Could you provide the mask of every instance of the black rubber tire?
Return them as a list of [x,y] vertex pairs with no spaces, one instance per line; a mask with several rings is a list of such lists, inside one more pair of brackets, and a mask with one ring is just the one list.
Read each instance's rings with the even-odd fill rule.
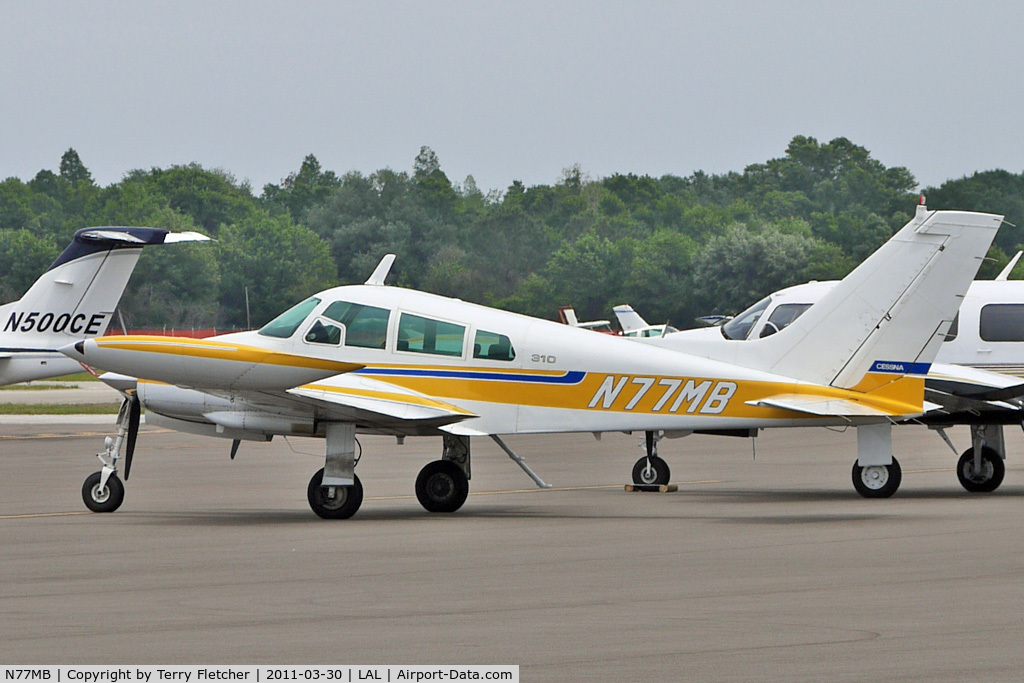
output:
[[669,483],[671,474],[669,466],[664,460],[657,456],[650,456],[650,469],[647,465],[649,459],[645,456],[639,459],[635,464],[632,471],[632,475],[633,483],[637,485],[664,485]]
[[468,496],[469,490],[469,482],[463,470],[454,462],[447,460],[438,460],[429,463],[423,467],[416,479],[415,488],[416,496],[420,503],[427,511],[449,513],[454,512],[461,508]]
[[336,494],[334,499],[329,498],[328,487],[322,486],[324,470],[322,467],[310,480],[307,489],[307,498],[312,511],[323,519],[347,519],[351,517],[358,511],[363,499],[363,490],[359,477],[353,474],[354,485],[335,487]]
[[892,496],[900,486],[902,475],[901,467],[894,456],[891,466],[878,466],[885,470],[878,470],[873,467],[861,467],[855,460],[852,471],[852,478],[854,487],[860,495],[866,498],[887,498]]
[[988,447],[982,447],[982,472],[977,476],[972,476],[974,455],[973,447],[967,449],[958,460],[956,471],[961,485],[968,491],[974,493],[987,493],[996,490],[1001,484],[1005,475],[1005,465],[998,452]]
[[123,484],[115,473],[108,478],[105,489],[100,489],[101,472],[95,472],[85,479],[82,489],[83,502],[90,511],[103,513],[116,511],[123,502],[125,491]]

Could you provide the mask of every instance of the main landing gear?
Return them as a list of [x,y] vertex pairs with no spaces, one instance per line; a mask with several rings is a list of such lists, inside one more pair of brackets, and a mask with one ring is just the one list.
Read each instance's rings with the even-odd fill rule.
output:
[[645,434],[647,455],[639,459],[635,464],[632,471],[633,484],[648,486],[668,484],[670,479],[670,469],[667,463],[657,455],[657,440],[653,431],[647,431]]
[[[363,488],[353,469],[360,459],[355,456],[355,424],[332,423],[327,426],[327,454],[325,467],[312,476],[307,489],[307,499],[312,510],[323,519],[347,519],[357,512],[363,499]],[[416,497],[428,512],[456,512],[468,498],[470,473],[470,446],[469,437],[445,434],[442,458],[427,464],[419,473],[415,486]]]
[[[345,519],[355,514],[363,500],[363,488],[353,469],[360,459],[355,454],[355,425],[331,424],[327,426],[327,461],[324,467],[311,478],[307,490],[307,497],[311,508],[319,517],[327,519]],[[470,458],[470,437],[444,434],[442,458],[429,463],[421,469],[414,486],[417,499],[428,512],[451,513],[460,509],[467,499],[471,475]],[[526,464],[525,460],[514,452],[496,435],[490,436],[506,454],[523,469],[540,488],[551,488]]]

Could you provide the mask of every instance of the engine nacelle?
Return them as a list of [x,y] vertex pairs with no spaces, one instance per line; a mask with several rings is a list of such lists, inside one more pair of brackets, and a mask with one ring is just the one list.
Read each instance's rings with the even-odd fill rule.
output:
[[164,384],[139,381],[137,391],[142,405],[146,410],[166,418],[214,427],[215,434],[233,438],[262,438],[270,434],[313,436],[315,423],[312,414],[306,415],[268,411],[265,407],[254,405],[236,397],[228,398],[190,389]]

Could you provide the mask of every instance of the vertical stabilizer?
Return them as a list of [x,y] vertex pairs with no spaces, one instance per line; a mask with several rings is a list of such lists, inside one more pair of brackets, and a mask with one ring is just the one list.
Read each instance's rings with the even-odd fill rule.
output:
[[105,227],[79,230],[71,243],[49,268],[28,290],[20,300],[0,307],[0,344],[9,351],[28,350],[38,351],[53,350],[70,339],[97,336],[105,331],[144,246],[172,242],[210,239],[197,233],[170,233],[166,230],[134,227]]
[[1002,216],[972,212],[930,211],[921,205],[912,220],[791,325],[775,335],[745,345],[764,369],[784,375],[841,388],[858,388],[869,371],[888,377],[882,382],[874,382],[874,387],[907,375],[924,376],[979,267],[1002,221]]

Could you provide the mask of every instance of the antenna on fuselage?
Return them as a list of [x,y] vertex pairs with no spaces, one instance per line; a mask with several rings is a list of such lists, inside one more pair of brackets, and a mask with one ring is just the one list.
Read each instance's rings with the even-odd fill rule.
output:
[[395,254],[386,254],[381,260],[365,283],[367,285],[375,285],[382,286],[396,258]]

